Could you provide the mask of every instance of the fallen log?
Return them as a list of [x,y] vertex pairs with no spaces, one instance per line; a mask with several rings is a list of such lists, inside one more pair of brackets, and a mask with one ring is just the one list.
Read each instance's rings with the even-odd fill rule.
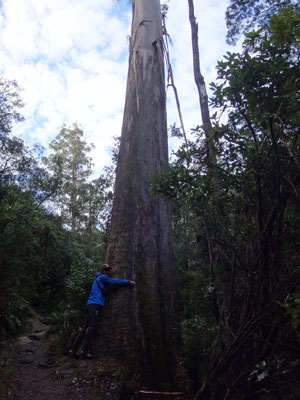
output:
[[167,399],[174,400],[186,400],[187,398],[186,394],[182,392],[171,392],[151,391],[142,390],[136,393],[136,400],[144,399],[159,400],[169,400]]

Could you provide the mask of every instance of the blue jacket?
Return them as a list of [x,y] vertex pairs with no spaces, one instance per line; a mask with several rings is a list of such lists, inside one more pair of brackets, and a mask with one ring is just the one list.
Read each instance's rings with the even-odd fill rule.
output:
[[94,282],[93,283],[90,295],[87,304],[98,304],[103,307],[105,302],[105,298],[102,294],[102,293],[97,284],[98,283],[101,288],[105,287],[106,288],[109,286],[130,286],[130,280],[117,279],[111,278],[108,276],[104,274],[98,273],[96,273],[96,277]]

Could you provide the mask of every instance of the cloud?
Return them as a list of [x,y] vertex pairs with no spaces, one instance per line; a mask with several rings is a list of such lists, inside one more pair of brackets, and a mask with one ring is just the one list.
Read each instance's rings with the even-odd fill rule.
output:
[[[88,140],[97,146],[92,155],[98,172],[110,162],[109,148],[113,143],[112,136],[120,136],[123,113],[128,65],[128,35],[130,35],[131,11],[127,1],[97,0],[3,0],[0,9],[0,74],[9,79],[16,79],[24,90],[22,96],[26,105],[23,110],[26,121],[17,128],[16,132],[24,137],[31,144],[37,142],[47,147],[51,140],[57,135],[62,124],[70,125],[75,122],[81,124]],[[170,49],[175,81],[180,98],[186,131],[201,123],[198,96],[193,76],[191,40],[187,1],[173,0],[169,2],[168,29],[174,44]],[[215,66],[216,62],[226,50],[224,13],[229,0],[215,0],[208,2],[195,2],[195,11],[198,20],[201,57],[201,67],[207,84],[216,77]],[[168,88],[168,114],[169,124],[179,121],[172,90]],[[171,149],[179,143],[173,139],[170,141]]]
[[89,140],[96,145],[95,162],[98,171],[109,162],[108,147],[112,145],[112,136],[120,133],[120,128],[125,94],[127,67],[127,36],[130,31],[130,14],[127,8],[110,0],[51,0],[51,2],[42,0],[5,0],[0,11],[0,68],[2,75],[10,79],[16,79],[24,90],[22,96],[26,105],[22,111],[27,121],[15,130],[30,143],[37,142],[47,147],[51,140],[57,135],[62,124],[70,125],[75,121],[82,125]]

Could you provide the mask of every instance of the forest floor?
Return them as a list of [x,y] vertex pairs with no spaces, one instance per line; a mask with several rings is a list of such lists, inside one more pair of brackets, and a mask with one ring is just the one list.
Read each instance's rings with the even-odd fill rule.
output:
[[[115,400],[119,399],[120,385],[118,381],[119,377],[113,371],[109,372],[109,366],[105,365],[105,368],[98,359],[92,360],[74,359],[57,352],[53,343],[54,338],[50,331],[50,326],[46,320],[38,316],[29,321],[30,331],[25,335],[20,337],[14,345],[14,356],[10,363],[14,365],[14,377],[9,389],[7,400],[81,400],[85,399],[92,400]],[[51,347],[55,348],[51,351]]]
[[9,376],[10,382],[7,397],[0,400],[108,400],[151,399],[155,400],[166,399],[183,400],[183,397],[165,393],[163,394],[139,391],[138,393],[129,393],[124,376],[111,365],[99,359],[88,360],[71,358],[58,351],[57,337],[51,333],[49,323],[46,318],[37,315],[30,319],[28,332],[23,336],[19,337],[17,341],[10,344],[10,357],[8,361],[1,361],[2,368],[9,367],[12,371]]

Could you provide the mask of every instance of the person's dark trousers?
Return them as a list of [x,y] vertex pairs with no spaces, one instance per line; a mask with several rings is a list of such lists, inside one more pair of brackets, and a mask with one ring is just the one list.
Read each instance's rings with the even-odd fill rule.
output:
[[78,350],[85,336],[85,330],[82,328],[78,333],[75,338],[72,344],[70,351],[75,354]]
[[102,306],[95,304],[90,304],[86,306],[86,319],[83,327],[80,331],[75,338],[71,347],[72,354],[77,352],[83,340],[83,346],[82,350],[85,354],[89,352],[92,353],[92,337],[96,330],[100,315],[102,310]]

